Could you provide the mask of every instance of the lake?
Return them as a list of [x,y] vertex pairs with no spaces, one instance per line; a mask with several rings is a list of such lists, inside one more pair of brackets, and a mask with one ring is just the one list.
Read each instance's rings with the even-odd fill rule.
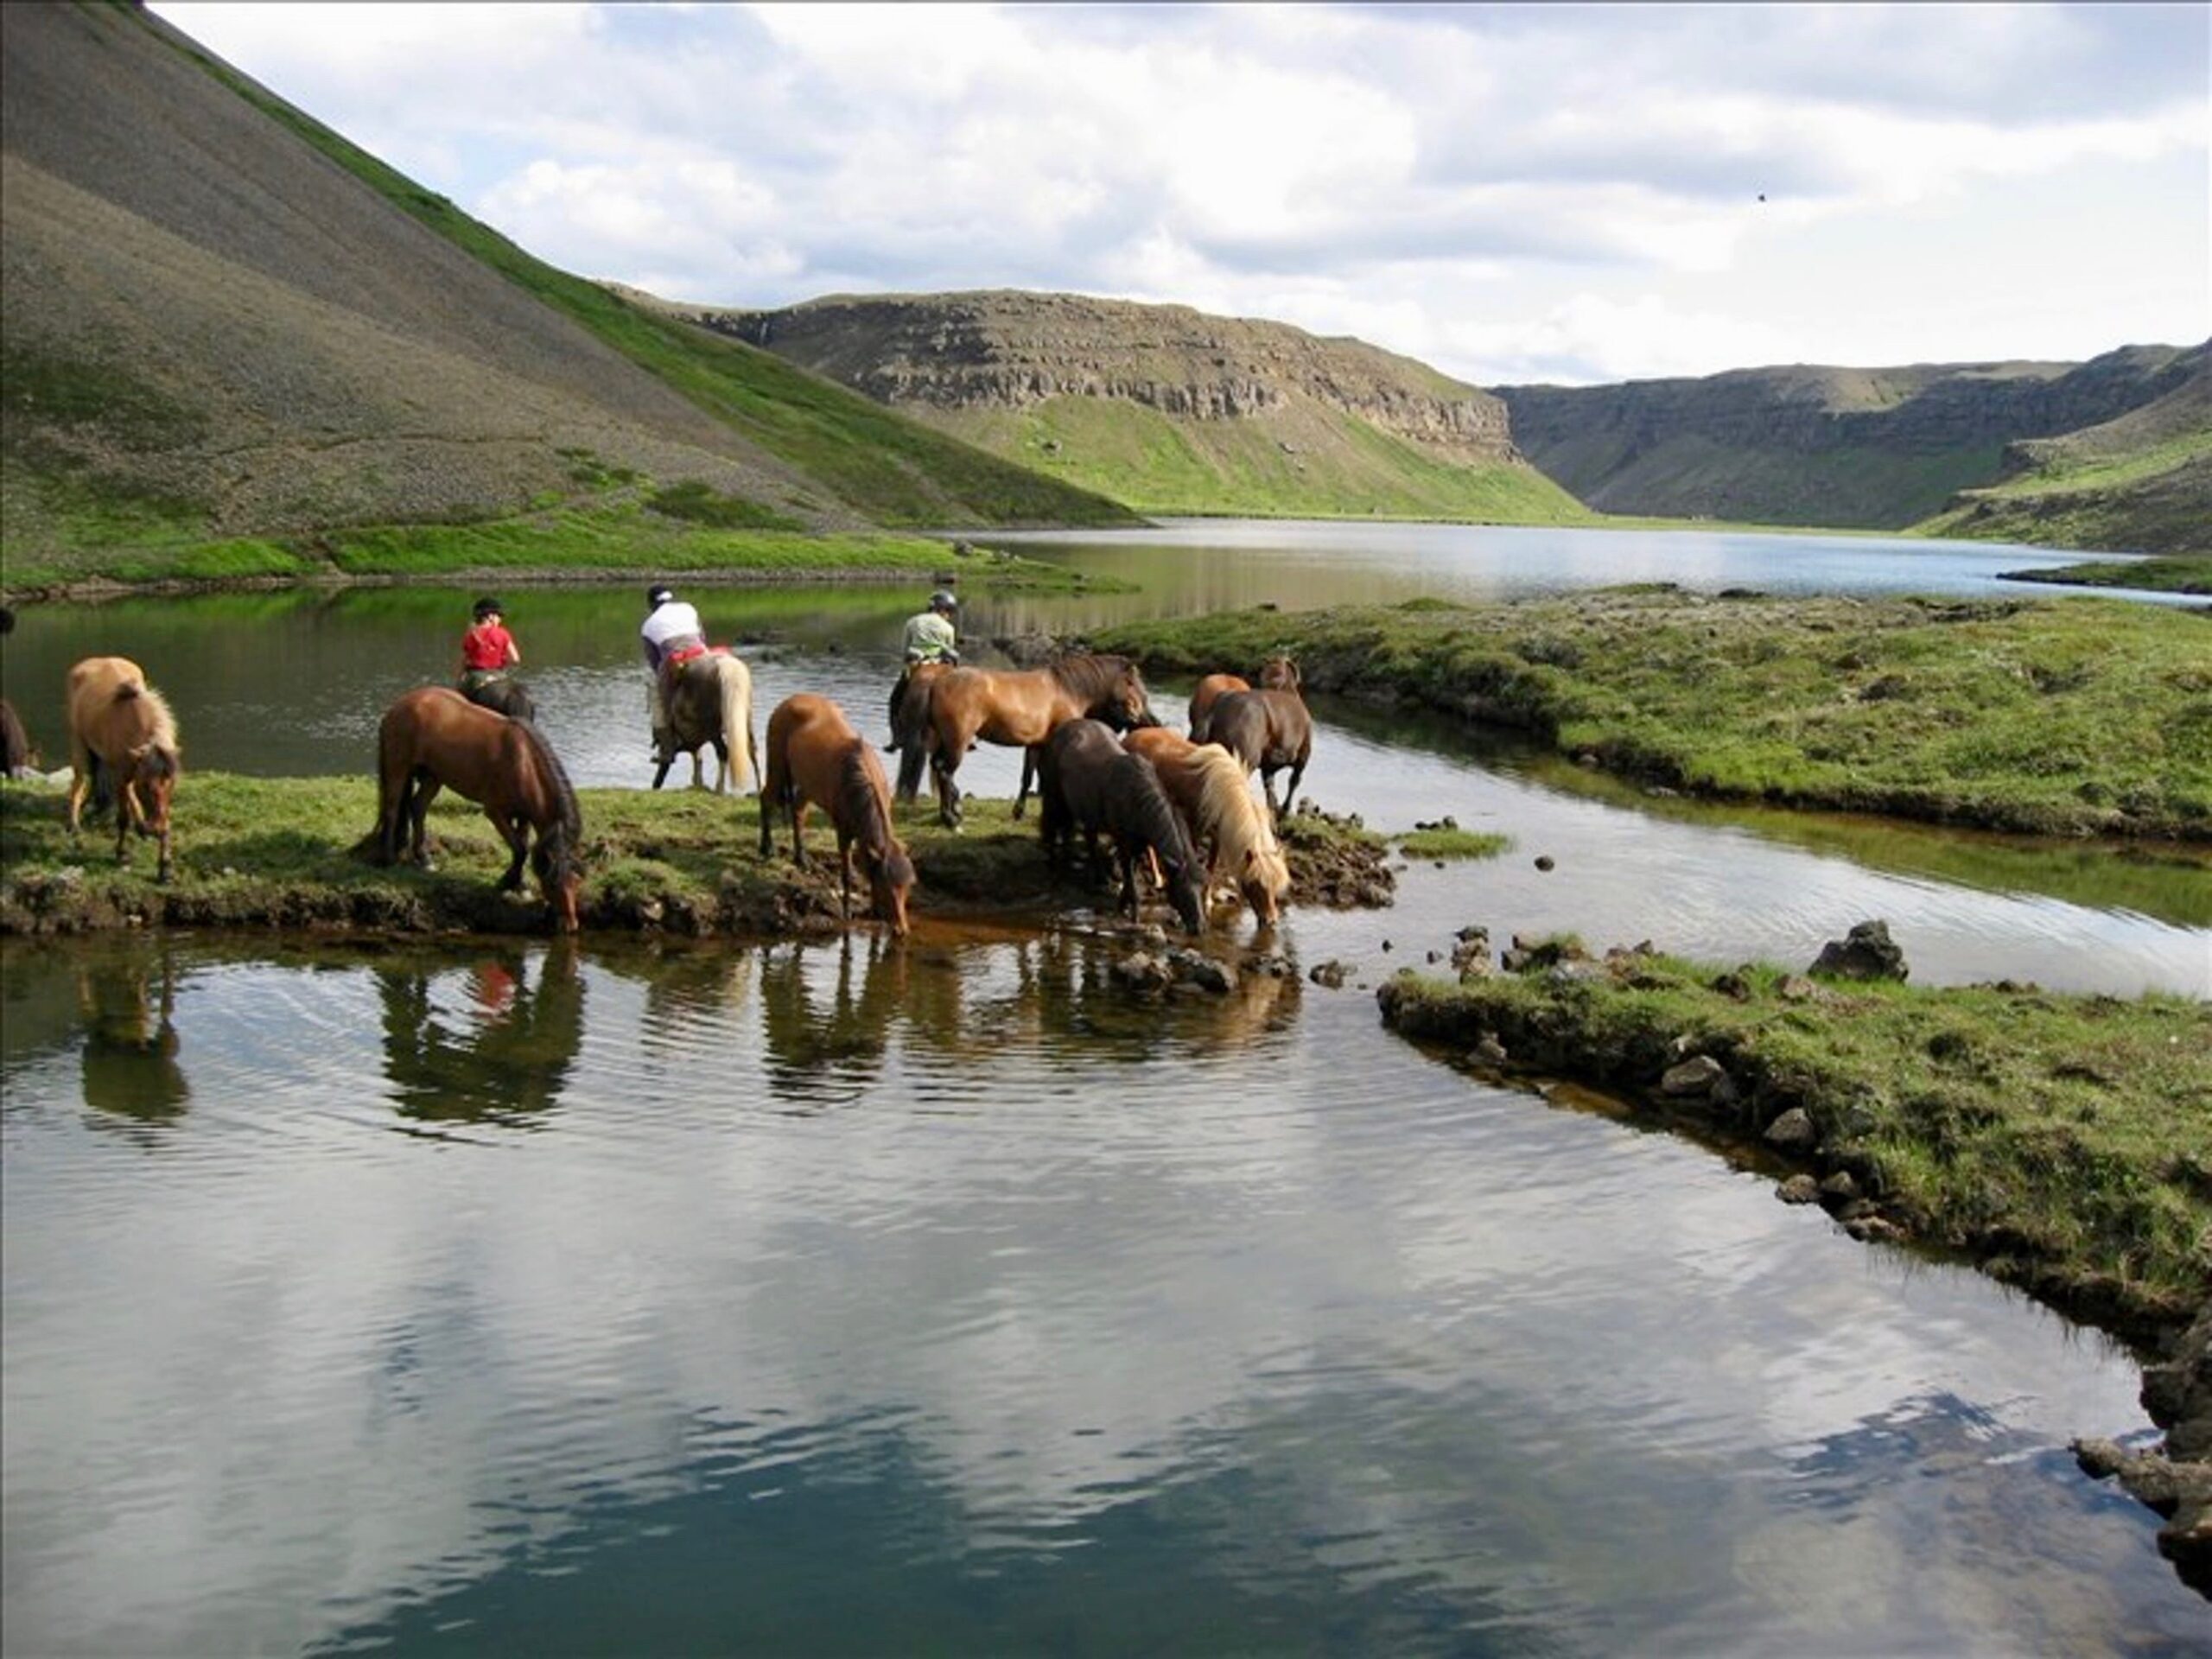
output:
[[[2071,1436],[2148,1434],[2126,1357],[1972,1271],[1847,1238],[1822,1213],[1777,1205],[1764,1173],[1562,1090],[1550,1101],[1472,1079],[1381,1029],[1371,988],[1469,923],[1801,963],[1858,918],[1885,917],[1923,982],[2026,976],[2058,988],[2212,995],[2212,867],[2186,853],[2051,843],[1663,799],[1427,719],[1325,702],[1307,794],[1389,830],[1443,813],[1515,837],[1499,861],[1405,869],[1389,911],[1293,911],[1269,944],[1298,966],[1346,962],[1346,988],[1251,975],[1231,998],[1135,1001],[1111,985],[1114,930],[1085,910],[976,925],[925,916],[904,950],[869,931],[818,944],[408,941],[381,948],[213,936],[7,943],[0,951],[3,1639],[10,1652],[1377,1651],[1451,1654],[2204,1652],[2206,1611],[2155,1554],[2152,1515],[2074,1469]],[[383,702],[448,670],[467,595],[441,589],[194,599],[27,610],[0,671],[51,753],[60,669],[86,651],[126,648],[178,703],[190,765],[282,774],[365,770]],[[547,728],[580,784],[649,782],[633,588],[507,594]],[[760,709],[798,688],[836,696],[878,736],[906,593],[721,588],[696,594],[715,633],[749,639]],[[1226,602],[1265,556],[1229,545],[1162,591],[969,604],[969,638]],[[1325,604],[1382,578],[1319,562],[1260,598]],[[983,751],[962,779],[1010,795],[1014,756]],[[1232,959],[1255,941],[1244,919],[1207,941]]]

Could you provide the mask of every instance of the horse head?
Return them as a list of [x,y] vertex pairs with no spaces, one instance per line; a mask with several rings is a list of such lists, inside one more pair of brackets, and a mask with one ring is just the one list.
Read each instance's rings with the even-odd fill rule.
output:
[[1187,934],[1194,937],[1203,932],[1205,922],[1205,877],[1198,859],[1178,860],[1162,854],[1160,860],[1168,898]]
[[1162,723],[1150,710],[1147,691],[1136,664],[1124,662],[1117,672],[1105,699],[1103,717],[1107,724],[1125,730],[1159,726]]
[[1288,871],[1279,856],[1271,860],[1257,846],[1246,849],[1236,877],[1238,890],[1261,926],[1272,926],[1278,921],[1280,903],[1289,887]]
[[564,829],[557,826],[541,831],[531,854],[532,868],[553,914],[557,933],[574,934],[580,931],[579,902],[582,873],[581,862]]
[[133,825],[143,836],[156,836],[167,830],[174,792],[180,769],[175,752],[156,741],[149,741],[130,750],[124,787]]
[[894,937],[902,939],[910,932],[906,900],[918,876],[908,855],[894,842],[880,853],[864,852],[864,860],[870,884],[874,913],[889,925]]
[[1301,677],[1296,663],[1289,656],[1278,654],[1267,658],[1261,667],[1255,684],[1263,689],[1275,689],[1296,691],[1301,690]]

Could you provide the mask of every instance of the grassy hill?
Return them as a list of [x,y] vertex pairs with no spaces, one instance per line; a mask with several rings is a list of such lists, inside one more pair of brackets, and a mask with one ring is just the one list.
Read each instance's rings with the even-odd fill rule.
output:
[[[2105,466],[2136,451],[2127,418],[2171,397],[2186,406],[2194,385],[2201,410],[2205,350],[2133,346],[2080,365],[2024,362],[1857,369],[1805,365],[1742,370],[1699,379],[1660,380],[1591,388],[1509,386],[1494,389],[1510,411],[1516,441],[1541,468],[1591,505],[1609,512],[1843,527],[1905,529],[1942,512],[1961,492],[1993,486],[2038,442],[2110,425],[2117,435],[2098,459]],[[2183,477],[2183,495],[2212,517],[2212,498]],[[2066,542],[2062,525],[2052,520],[2024,539]],[[2089,541],[2082,546],[2137,545],[2133,542]]]
[[538,261],[134,7],[57,4],[0,9],[0,520],[11,588],[133,568],[228,575],[298,565],[328,531],[368,525],[479,523],[561,512],[570,529],[604,516],[607,563],[620,564],[626,525],[645,512],[676,530],[705,518],[716,531],[848,531],[928,525],[1128,522],[1115,503],[1016,467],[756,349],[677,324]]
[[1993,485],[1964,492],[1919,528],[1928,534],[2066,545],[2092,550],[2212,556],[2212,345],[2183,354],[2192,371],[2173,391],[2117,418],[2050,439],[2027,440],[2012,446],[2005,456],[2005,476]]
[[664,313],[775,352],[948,434],[1034,470],[1146,512],[1425,518],[1522,523],[1592,523],[1594,517],[1519,455],[1498,401],[1421,364],[1351,339],[1321,339],[1281,323],[1205,315],[1192,309],[1061,294],[990,291],[935,296],[835,296],[774,312],[729,312],[658,302]]

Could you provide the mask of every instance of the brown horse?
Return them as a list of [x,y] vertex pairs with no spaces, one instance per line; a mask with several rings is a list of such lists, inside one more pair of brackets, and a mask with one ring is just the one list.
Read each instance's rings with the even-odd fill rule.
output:
[[[1294,800],[1312,753],[1313,722],[1300,696],[1294,690],[1262,689],[1227,694],[1215,706],[1209,719],[1210,741],[1230,751],[1247,773],[1258,768],[1271,815],[1278,818]],[[1287,766],[1291,774],[1281,806],[1277,806],[1271,785],[1274,773]]]
[[1026,748],[1014,816],[1020,818],[1039,764],[1037,747],[1065,721],[1090,716],[1122,730],[1155,724],[1140,671],[1128,658],[1075,652],[1039,670],[1002,671],[963,667],[951,670],[925,686],[910,686],[905,706],[914,715],[927,746],[944,824],[958,828],[960,795],[953,779],[969,747],[977,740]]
[[699,748],[711,743],[717,756],[715,792],[723,793],[733,782],[741,793],[756,786],[757,752],[752,731],[752,683],[748,668],[734,653],[715,650],[690,658],[666,674],[662,687],[669,726],[658,736],[657,766],[652,787],[660,789],[677,753],[691,755],[694,788],[703,786]]
[[906,671],[899,696],[899,709],[892,733],[900,759],[893,799],[902,804],[915,801],[929,754],[926,728],[929,698],[915,693],[958,666],[956,663],[937,660],[914,664]]
[[158,840],[157,880],[166,883],[172,874],[171,803],[181,766],[174,716],[163,698],[147,684],[142,668],[120,656],[84,658],[72,667],[67,677],[67,709],[73,777],[67,804],[67,823],[73,836],[79,833],[83,800],[93,780],[95,763],[105,768],[116,793],[118,862],[127,862],[130,830]]
[[773,817],[779,807],[790,812],[794,862],[804,868],[804,823],[809,804],[820,805],[829,815],[838,836],[842,913],[849,919],[855,849],[858,849],[869,881],[874,913],[899,938],[908,934],[907,896],[916,880],[914,867],[892,827],[890,786],[875,750],[855,730],[839,704],[815,695],[795,694],[777,705],[767,723],[764,781],[760,791],[760,854],[765,859],[773,852]]
[[1102,868],[1097,843],[1102,830],[1114,837],[1122,880],[1120,906],[1133,918],[1138,911],[1135,861],[1141,852],[1158,861],[1169,899],[1188,933],[1196,935],[1203,926],[1204,880],[1192,843],[1149,760],[1126,750],[1106,724],[1081,717],[1064,721],[1040,747],[1039,763],[1041,832],[1047,859],[1057,869],[1063,864],[1069,839],[1079,832],[1084,839],[1088,866],[1095,876]]
[[524,683],[501,674],[478,678],[474,684],[465,683],[458,688],[472,703],[511,718],[536,721],[537,709]]
[[[1208,727],[1210,711],[1221,696],[1230,692],[1253,690],[1253,683],[1233,673],[1215,673],[1200,679],[1189,703],[1188,720],[1190,740],[1198,744],[1211,741]],[[1294,659],[1279,654],[1265,659],[1259,671],[1257,683],[1261,688],[1299,690],[1301,678]]]
[[582,828],[579,804],[556,753],[534,724],[480,709],[449,687],[427,685],[401,695],[386,710],[379,726],[378,856],[385,864],[399,860],[404,838],[407,855],[428,868],[425,826],[427,808],[442,786],[480,805],[512,852],[512,862],[498,885],[503,892],[518,889],[526,853],[561,932],[577,931]]
[[1126,749],[1151,760],[1195,848],[1211,848],[1210,880],[1228,879],[1262,925],[1273,925],[1291,883],[1289,871],[1268,818],[1251,797],[1246,772],[1224,748],[1211,743],[1195,744],[1163,727],[1130,732],[1123,740]]

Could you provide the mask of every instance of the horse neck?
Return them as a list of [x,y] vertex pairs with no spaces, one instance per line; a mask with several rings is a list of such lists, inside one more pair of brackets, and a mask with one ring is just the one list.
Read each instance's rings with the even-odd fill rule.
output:
[[841,764],[838,799],[832,811],[841,830],[874,853],[886,850],[893,842],[887,802],[867,764],[867,754],[857,737]]
[[1223,852],[1239,858],[1247,849],[1274,851],[1274,838],[1252,798],[1242,770],[1225,752],[1209,748],[1195,756],[1194,766],[1202,777],[1201,818],[1222,843]]
[[537,791],[543,797],[536,812],[543,833],[545,826],[556,827],[570,842],[581,836],[580,805],[556,752],[532,722],[518,719],[511,721],[512,728],[520,735],[532,764],[530,769],[536,776]]
[[1113,693],[1126,666],[1126,659],[1119,657],[1084,654],[1065,658],[1047,665],[1047,671],[1064,691],[1078,701],[1081,711],[1087,714],[1099,707]]

